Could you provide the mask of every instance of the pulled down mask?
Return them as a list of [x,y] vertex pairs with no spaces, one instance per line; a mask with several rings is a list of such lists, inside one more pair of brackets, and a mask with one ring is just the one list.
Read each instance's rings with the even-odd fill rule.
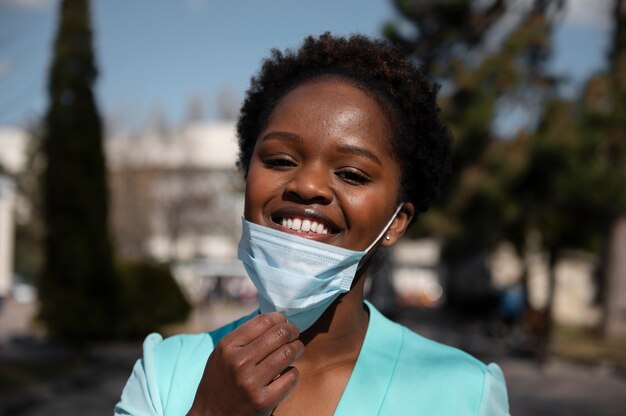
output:
[[242,235],[238,247],[238,255],[259,294],[259,306],[262,313],[277,311],[282,313],[302,332],[314,324],[338,296],[349,291],[357,272],[364,262],[366,256],[384,235],[401,209],[402,203],[382,231],[365,251],[355,251],[304,238],[297,235],[280,231],[253,223],[242,218]]

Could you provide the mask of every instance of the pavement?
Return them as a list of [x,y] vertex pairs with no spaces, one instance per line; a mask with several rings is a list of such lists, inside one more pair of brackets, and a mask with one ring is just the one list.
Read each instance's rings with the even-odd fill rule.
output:
[[511,411],[511,415],[520,416],[622,416],[626,414],[626,377],[613,369],[606,367],[586,367],[566,362],[552,360],[540,365],[533,361],[514,359],[506,359],[499,362],[506,377]]
[[[623,370],[605,364],[584,365],[556,359],[550,359],[540,362],[533,359],[513,356],[508,351],[505,344],[485,335],[480,327],[470,325],[464,328],[456,328],[449,322],[427,314],[417,315],[408,313],[396,317],[400,322],[428,337],[462,348],[484,361],[498,363],[503,369],[507,382],[512,416],[519,416],[588,416],[622,416],[626,414],[626,375]],[[104,346],[90,350],[85,368],[70,375],[60,376],[49,381],[9,396],[0,396],[0,415],[30,416],[83,415],[110,415],[134,363],[140,352],[139,344],[117,344]],[[63,356],[61,351],[39,347],[23,348],[6,342],[0,349],[0,360],[27,360],[31,354],[38,360],[57,359]],[[216,305],[208,308],[202,312],[213,316],[208,324],[212,327],[218,326],[223,320],[215,317],[220,315],[220,310],[227,310],[226,320],[237,314],[238,308],[233,306]],[[195,315],[194,328],[202,326]],[[245,305],[239,312],[244,313],[251,308]]]
[[[32,416],[83,415],[95,416],[102,415],[110,416],[133,366],[134,362],[141,353],[141,347],[136,344],[120,344],[96,348],[89,351],[84,364],[78,369],[72,369],[71,373],[54,377],[46,382],[37,384],[20,391],[0,397],[0,415],[28,415]],[[30,346],[19,351],[5,345],[0,351],[0,358],[5,359],[9,356],[18,361],[26,359],[31,355],[31,361],[38,362],[54,360],[64,361],[68,352],[64,348],[46,347],[42,352],[41,347]]]

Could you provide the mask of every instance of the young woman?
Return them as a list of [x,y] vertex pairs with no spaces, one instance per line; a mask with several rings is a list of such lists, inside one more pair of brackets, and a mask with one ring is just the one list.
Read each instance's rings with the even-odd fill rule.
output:
[[337,38],[327,34],[317,38],[308,37],[298,51],[275,52],[252,81],[237,124],[240,148],[239,165],[246,179],[245,208],[239,256],[258,290],[260,310],[211,333],[175,336],[164,340],[157,334],[149,335],[144,344],[144,358],[138,361],[115,409],[116,414],[147,415],[495,415],[508,415],[506,387],[501,371],[494,363],[487,366],[461,351],[430,341],[387,319],[363,298],[364,279],[380,248],[395,245],[418,214],[428,208],[437,193],[446,170],[450,146],[450,134],[439,120],[435,86],[389,45],[360,36]]

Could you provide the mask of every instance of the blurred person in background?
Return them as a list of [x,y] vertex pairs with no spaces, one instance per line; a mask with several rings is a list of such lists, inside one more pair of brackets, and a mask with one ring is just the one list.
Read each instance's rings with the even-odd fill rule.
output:
[[239,164],[246,180],[245,208],[238,254],[259,293],[259,310],[211,333],[180,335],[163,340],[159,334],[149,334],[144,343],[144,357],[137,362],[115,409],[116,415],[405,415],[508,415],[508,402],[504,378],[497,364],[486,365],[463,352],[427,339],[387,319],[363,298],[365,276],[379,261],[381,249],[395,245],[419,213],[426,210],[437,195],[448,166],[451,138],[448,129],[440,122],[436,96],[438,87],[427,80],[423,73],[388,44],[361,36],[340,38],[328,34],[307,38],[297,51],[274,51],[253,80],[241,110],[237,127],[240,150]]

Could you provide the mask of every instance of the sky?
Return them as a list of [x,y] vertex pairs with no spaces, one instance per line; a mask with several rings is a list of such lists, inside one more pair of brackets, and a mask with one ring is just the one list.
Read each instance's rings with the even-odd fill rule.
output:
[[[233,1],[211,0],[92,0],[92,22],[99,75],[96,91],[101,111],[114,130],[129,131],[141,129],[155,113],[160,112],[174,125],[183,121],[191,97],[197,97],[203,104],[205,118],[217,117],[217,96],[221,94],[237,104],[241,99],[251,77],[272,48],[297,47],[305,36],[330,31],[341,36],[355,32],[379,37],[384,23],[398,18],[390,0],[239,0]],[[0,0],[0,126],[22,126],[40,117],[47,106],[46,79],[56,27],[58,0]],[[611,0],[569,0],[563,21],[554,33],[555,58],[550,67],[573,81],[566,91],[572,93],[591,72],[601,69],[605,62],[610,24],[608,18]]]

